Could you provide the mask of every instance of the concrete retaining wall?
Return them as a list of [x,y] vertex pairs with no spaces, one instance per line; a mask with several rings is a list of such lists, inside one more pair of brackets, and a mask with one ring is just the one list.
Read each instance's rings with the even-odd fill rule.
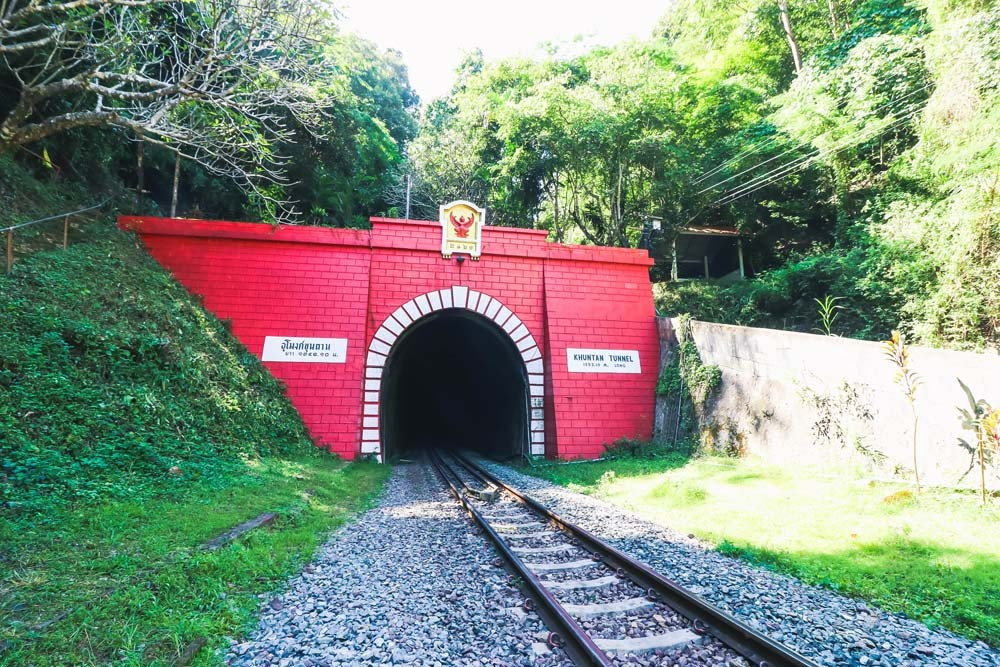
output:
[[[736,446],[768,460],[822,462],[833,459],[866,463],[882,474],[912,475],[912,421],[909,406],[899,386],[894,382],[895,368],[886,358],[880,343],[799,333],[698,322],[691,323],[691,334],[704,363],[716,365],[722,369],[722,385],[706,405],[701,434],[709,444]],[[958,383],[958,378],[994,406],[1000,405],[1000,356],[912,347],[911,366],[921,379],[916,400],[918,418],[918,457],[922,481],[944,485],[979,486],[979,469],[973,454],[959,443],[960,438],[971,441],[972,433],[961,428],[958,407],[967,408],[967,400]],[[674,345],[676,320],[659,323],[664,348]],[[988,486],[1000,489],[1000,469],[995,465],[988,472]]]

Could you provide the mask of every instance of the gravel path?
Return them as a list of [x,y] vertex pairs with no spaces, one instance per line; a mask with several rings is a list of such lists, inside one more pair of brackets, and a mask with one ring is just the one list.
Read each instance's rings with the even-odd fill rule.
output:
[[695,541],[644,520],[623,509],[491,462],[479,461],[499,477],[531,495],[557,513],[582,526],[764,632],[824,665],[903,666],[952,665],[974,667],[1000,667],[1000,651],[991,650],[985,643],[971,641],[946,632],[929,630],[926,626],[823,589],[808,586],[792,578],[764,570],[705,549]]
[[314,667],[336,665],[426,665],[431,666],[570,665],[563,652],[550,652],[542,643],[548,632],[536,617],[506,612],[523,601],[506,571],[495,566],[497,556],[484,537],[474,534],[470,523],[428,464],[397,465],[378,506],[334,534],[311,565],[278,597],[263,602],[259,627],[247,641],[233,643],[226,657],[227,665],[265,667]]

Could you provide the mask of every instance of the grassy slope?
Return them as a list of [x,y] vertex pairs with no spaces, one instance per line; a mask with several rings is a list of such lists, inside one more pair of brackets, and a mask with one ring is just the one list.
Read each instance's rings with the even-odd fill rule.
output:
[[[374,499],[389,471],[383,466],[344,463],[315,449],[278,383],[209,315],[126,235],[107,221],[90,223],[66,253],[58,250],[25,255],[11,276],[0,275],[0,665],[43,665],[168,664],[193,640],[204,635],[210,642],[193,664],[214,664],[213,651],[252,621],[258,594],[272,589],[305,560],[326,533]],[[279,511],[280,521],[212,554],[200,552],[199,544],[264,511]]]
[[845,471],[789,469],[747,460],[709,458],[692,460],[678,454],[654,459],[624,459],[568,465],[543,465],[525,471],[631,509],[647,519],[716,544],[721,551],[875,603],[1000,647],[1000,508],[996,504],[983,510],[971,494],[929,490],[914,498],[893,485],[864,483]]

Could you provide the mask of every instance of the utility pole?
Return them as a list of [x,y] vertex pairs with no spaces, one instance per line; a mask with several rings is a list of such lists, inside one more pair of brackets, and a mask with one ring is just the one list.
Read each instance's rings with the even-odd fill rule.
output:
[[407,173],[406,178],[406,202],[405,219],[408,220],[410,219],[411,204],[411,197],[412,179],[411,174]]

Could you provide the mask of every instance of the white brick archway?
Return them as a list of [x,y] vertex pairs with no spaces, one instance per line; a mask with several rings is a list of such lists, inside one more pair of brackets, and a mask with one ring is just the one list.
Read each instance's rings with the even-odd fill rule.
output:
[[529,427],[531,455],[544,455],[544,371],[542,355],[534,337],[520,318],[496,298],[464,286],[453,286],[422,294],[406,302],[394,311],[375,332],[368,347],[363,391],[362,432],[360,451],[362,455],[375,455],[381,462],[382,450],[379,425],[381,405],[382,378],[385,365],[392,349],[401,334],[424,317],[445,309],[465,309],[491,321],[504,331],[518,350],[525,365],[530,401]]

